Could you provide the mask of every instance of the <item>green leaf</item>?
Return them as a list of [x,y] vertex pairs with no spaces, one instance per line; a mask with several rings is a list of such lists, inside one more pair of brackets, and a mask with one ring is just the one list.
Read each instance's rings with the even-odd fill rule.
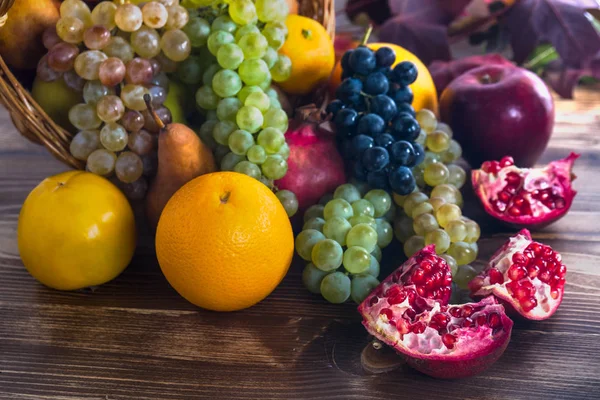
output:
[[549,63],[559,58],[558,54],[553,46],[549,44],[542,44],[537,47],[530,55],[527,60],[524,64],[524,68],[531,70],[539,75]]

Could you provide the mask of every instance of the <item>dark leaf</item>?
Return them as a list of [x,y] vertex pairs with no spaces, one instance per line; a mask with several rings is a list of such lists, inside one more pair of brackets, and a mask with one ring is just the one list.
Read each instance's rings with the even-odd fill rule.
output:
[[451,1],[439,0],[390,0],[390,9],[395,16],[385,22],[379,32],[380,41],[398,44],[417,55],[425,64],[437,59],[447,60],[451,58],[446,26],[469,4],[471,0],[455,0]]
[[348,17],[352,21],[354,21],[356,17],[362,14],[366,14],[375,25],[379,25],[386,21],[391,15],[391,13],[388,0],[349,0],[346,4],[345,11]]
[[440,95],[450,82],[460,75],[471,69],[486,65],[514,65],[500,54],[486,54],[488,55],[473,56],[451,61],[435,61],[429,66],[429,70],[433,78],[437,91]]
[[594,0],[519,0],[502,19],[502,23],[511,34],[511,45],[513,49],[515,61],[520,64],[525,61],[538,45],[544,43],[550,43],[556,50],[565,64],[573,68],[580,68],[592,59],[600,50],[600,35],[595,29],[586,15],[586,9],[599,9],[598,3]]
[[563,98],[572,99],[574,89],[583,77],[589,77],[597,79],[600,79],[600,52],[595,58],[586,63],[585,67],[581,68],[573,68],[566,65],[559,59],[552,61],[547,65],[543,75],[547,83]]

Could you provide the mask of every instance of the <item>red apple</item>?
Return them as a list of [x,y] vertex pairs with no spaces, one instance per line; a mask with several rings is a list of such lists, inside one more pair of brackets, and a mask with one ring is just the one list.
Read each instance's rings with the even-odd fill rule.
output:
[[477,167],[486,160],[498,160],[509,154],[520,167],[530,167],[536,162],[545,149],[552,133],[554,118],[554,105],[552,96],[547,86],[538,76],[527,70],[517,67],[501,65],[487,65],[468,71],[451,82],[442,94],[440,101],[440,113],[442,121],[450,125],[454,133],[454,138],[463,146],[463,156],[473,167]]

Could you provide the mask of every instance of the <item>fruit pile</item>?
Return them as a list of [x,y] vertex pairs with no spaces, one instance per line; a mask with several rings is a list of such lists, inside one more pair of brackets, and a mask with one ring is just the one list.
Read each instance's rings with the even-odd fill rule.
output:
[[362,195],[358,187],[351,184],[343,184],[336,189],[332,198],[323,205],[314,205],[305,212],[303,229],[296,239],[296,250],[302,259],[309,261],[303,272],[303,281],[308,290],[316,294],[320,294],[330,303],[342,303],[350,298],[359,304],[369,292],[380,283],[377,279],[380,271],[381,249],[386,247],[393,241],[393,229],[389,222],[393,217],[394,210],[391,197],[387,192],[379,189],[373,189]]

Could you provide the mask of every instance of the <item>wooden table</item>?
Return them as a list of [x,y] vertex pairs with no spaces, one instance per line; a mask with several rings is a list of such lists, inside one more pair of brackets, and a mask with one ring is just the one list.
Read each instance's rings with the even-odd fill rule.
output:
[[[217,313],[200,310],[179,297],[162,276],[151,249],[142,247],[131,266],[118,278],[92,292],[63,293],[43,287],[27,274],[21,263],[17,249],[16,228],[19,210],[27,194],[41,179],[66,169],[43,150],[19,137],[4,110],[0,115],[0,399],[111,399],[363,399],[600,399],[600,234],[600,90],[578,90],[577,101],[557,101],[556,131],[542,163],[565,156],[571,149],[583,155],[576,165],[578,196],[568,217],[533,235],[561,252],[569,269],[564,302],[553,318],[542,322],[517,322],[508,348],[502,358],[486,372],[473,378],[453,381],[435,380],[403,366],[387,373],[369,374],[361,366],[361,354],[370,342],[353,304],[331,305],[304,290],[300,277],[302,263],[296,260],[284,282],[263,302],[243,312]],[[480,260],[485,260],[512,232],[481,221],[485,231],[480,244]],[[387,261],[389,265],[400,263],[400,259]]]

